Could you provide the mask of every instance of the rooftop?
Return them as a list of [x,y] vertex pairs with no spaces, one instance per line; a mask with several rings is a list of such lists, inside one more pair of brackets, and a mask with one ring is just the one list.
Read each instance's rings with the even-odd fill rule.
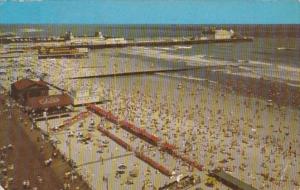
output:
[[17,90],[20,90],[28,88],[34,85],[37,85],[42,87],[50,89],[49,88],[47,85],[48,84],[43,81],[35,81],[28,79],[22,79],[12,84]]

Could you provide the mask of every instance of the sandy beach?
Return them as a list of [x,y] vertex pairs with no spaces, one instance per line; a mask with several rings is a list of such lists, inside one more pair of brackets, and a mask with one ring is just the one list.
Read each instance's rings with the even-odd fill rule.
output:
[[[187,61],[195,61],[193,57],[182,60],[166,61],[168,54],[159,59],[140,55],[122,56],[127,49],[112,51],[108,50],[98,51],[92,51],[87,59],[69,60],[62,59],[43,61],[38,61],[32,70],[36,73],[47,73],[46,81],[59,87],[68,90],[72,87],[83,88],[87,86],[101,89],[102,94],[107,101],[97,105],[122,119],[130,122],[167,142],[177,146],[176,151],[187,156],[205,167],[203,172],[191,167],[186,163],[171,156],[167,153],[137,137],[95,114],[91,114],[83,120],[83,127],[79,126],[81,121],[56,132],[50,131],[64,122],[67,118],[61,118],[49,120],[50,137],[58,141],[57,148],[66,158],[71,159],[76,163],[78,172],[89,184],[92,190],[109,189],[156,189],[183,176],[192,175],[201,182],[194,185],[193,189],[199,188],[206,189],[227,189],[228,187],[216,180],[213,188],[207,186],[208,174],[211,169],[221,168],[228,173],[258,189],[299,189],[300,169],[299,153],[300,141],[298,91],[292,91],[288,88],[277,83],[251,77],[239,76],[230,77],[223,72],[219,73],[218,69],[201,71],[205,77],[181,76],[175,73],[103,78],[72,80],[71,76],[86,76],[97,73],[103,74],[128,71],[137,71],[152,68],[175,68],[183,65]],[[169,177],[164,175],[137,157],[133,152],[127,151],[115,142],[97,130],[98,126],[107,130],[158,163],[163,165],[172,172],[173,176]],[[71,117],[87,109],[83,106],[74,108]],[[45,121],[37,121],[37,125],[43,130],[47,130]],[[87,143],[77,136],[89,137]],[[89,130],[92,121],[95,123],[93,129]],[[223,61],[219,69],[224,71]],[[275,89],[269,97],[269,89]],[[277,88],[282,94],[275,94]],[[53,93],[58,91],[51,89]]]
[[[137,77],[123,77],[112,79],[90,79],[81,82],[103,83],[110,92],[112,101],[99,106],[105,108],[121,118],[128,120],[178,147],[178,151],[184,153],[205,166],[206,172],[200,172],[194,169],[194,172],[189,172],[172,158],[168,157],[168,168],[177,170],[177,174],[187,174],[192,173],[198,176],[205,182],[208,170],[220,167],[234,176],[252,185],[258,189],[292,189],[298,187],[299,169],[299,127],[299,112],[296,108],[276,105],[268,106],[268,101],[252,97],[246,97],[229,90],[214,82],[199,81],[176,79],[165,76],[155,75],[149,76],[145,75]],[[77,164],[94,161],[97,156],[96,144],[89,149],[76,144],[72,147],[79,151],[74,156]],[[116,168],[118,164],[123,163],[129,167],[132,159],[138,164],[141,175],[134,184],[137,190],[143,184],[136,182],[144,180],[143,174],[148,166],[131,155],[126,158],[118,159],[115,163],[105,162],[104,166]],[[139,148],[146,142],[138,141],[130,142],[130,135],[122,129],[119,133],[110,122],[99,120],[98,116],[92,115],[95,121],[121,137],[126,139],[132,144],[139,144]],[[97,163],[86,167],[85,171],[93,175],[104,176],[106,171],[101,164]],[[125,154],[123,149],[110,140],[110,145],[108,154],[103,153],[103,158],[109,158],[109,153],[115,155],[121,155]],[[157,180],[152,178],[152,182],[157,188],[170,181],[168,178],[160,178],[164,176],[156,172],[155,176],[162,176]],[[96,131],[93,135],[93,142],[109,140]],[[96,189],[101,182],[101,178],[95,179],[89,179]],[[114,180],[114,171],[105,174],[109,176],[109,181]],[[66,141],[66,137],[62,135],[58,137],[62,142]],[[92,150],[88,158],[84,157],[88,150]],[[216,184],[221,190],[225,187],[221,184]],[[156,158],[161,153],[156,150]],[[119,183],[109,183],[114,187]],[[67,154],[66,146],[62,149]],[[201,188],[207,189],[202,183]],[[76,125],[71,130],[76,131]],[[152,174],[156,171],[151,168]],[[124,189],[131,187],[125,185]],[[163,162],[159,158],[157,162]],[[126,177],[121,178],[126,181]],[[182,87],[178,87],[179,83]]]
[[[151,77],[147,76],[133,79],[132,82],[121,82],[129,80],[119,80],[116,84],[123,84],[116,88],[121,89],[120,94],[129,94],[125,100],[117,105],[112,105],[110,109],[116,111],[125,118],[136,123],[141,127],[145,126],[148,130],[177,145],[181,151],[185,151],[189,143],[192,150],[188,154],[193,156],[209,169],[215,167],[222,167],[233,175],[260,189],[292,189],[296,187],[299,175],[298,160],[299,153],[297,147],[299,147],[299,110],[291,107],[268,106],[266,101],[255,98],[244,97],[228,91],[214,83],[208,86],[202,85],[198,82],[180,81],[159,76]],[[182,90],[177,87],[179,82],[183,85]],[[147,86],[142,82],[146,80]],[[124,105],[123,109],[118,105]],[[136,117],[141,119],[136,121]]]

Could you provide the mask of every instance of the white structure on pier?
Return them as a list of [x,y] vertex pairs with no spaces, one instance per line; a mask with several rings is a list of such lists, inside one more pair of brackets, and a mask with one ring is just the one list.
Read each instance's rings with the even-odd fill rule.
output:
[[215,30],[215,39],[231,39],[234,33],[234,32],[233,30],[229,30],[231,31],[221,29],[219,30]]
[[92,83],[81,84],[73,82],[71,89],[69,90],[69,94],[73,101],[73,104],[74,106],[79,105],[99,102],[107,98],[105,94],[104,96],[104,90],[102,86],[100,85],[90,84]]

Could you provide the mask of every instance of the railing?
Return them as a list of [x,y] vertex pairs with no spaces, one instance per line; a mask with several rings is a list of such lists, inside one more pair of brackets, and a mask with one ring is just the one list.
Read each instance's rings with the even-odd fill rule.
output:
[[[151,166],[159,171],[163,174],[167,176],[171,176],[172,174],[170,170],[169,170],[165,167],[148,157],[141,152],[137,151],[134,151],[134,152],[136,156],[137,157]],[[125,149],[129,151],[132,151],[133,149],[130,145],[118,137],[111,133],[106,129],[102,127],[100,125],[97,127],[99,131],[114,141]]]
[[108,120],[115,124],[119,124],[120,127],[127,131],[144,140],[153,145],[160,147],[161,150],[168,153],[174,157],[180,159],[185,162],[189,164],[191,166],[198,169],[200,171],[204,170],[202,169],[205,167],[194,160],[190,159],[188,156],[181,154],[176,151],[176,146],[167,142],[162,142],[162,139],[154,135],[149,133],[144,129],[137,127],[133,124],[125,120],[119,121],[118,117],[113,115],[112,113],[105,110],[92,104],[87,106],[87,109],[102,117],[104,117]]
[[78,122],[79,121],[84,119],[91,115],[91,113],[89,112],[82,112],[77,115],[71,118],[64,121],[63,122],[63,123],[60,127],[59,125],[59,129],[63,129],[62,128],[70,126]]

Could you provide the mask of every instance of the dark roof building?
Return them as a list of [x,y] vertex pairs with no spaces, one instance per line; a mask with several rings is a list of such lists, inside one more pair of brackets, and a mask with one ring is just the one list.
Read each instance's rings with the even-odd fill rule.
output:
[[34,111],[39,112],[44,111],[46,110],[54,113],[58,110],[63,109],[67,106],[72,105],[72,98],[65,94],[53,95],[49,96],[49,88],[46,82],[42,81],[35,81],[28,79],[23,79],[16,82],[11,85],[11,93],[12,97],[16,99],[19,103],[25,107],[27,111]]
[[12,84],[12,86],[14,86],[17,90],[21,90],[26,89],[32,86],[36,86],[48,88],[48,89],[50,88],[46,85],[48,84],[43,81],[35,81],[28,79],[22,79]]
[[23,79],[16,82],[11,85],[11,96],[24,106],[25,104],[25,103],[29,98],[34,97],[43,96],[47,96],[48,94],[49,88],[45,82],[43,81],[35,81],[28,79]]
[[72,100],[68,95],[64,94],[60,95],[44,96],[35,97],[32,97],[28,99],[26,103],[26,107],[30,110],[42,110],[49,109],[47,110],[53,109],[57,109],[58,107],[62,108],[64,107],[72,104]]

